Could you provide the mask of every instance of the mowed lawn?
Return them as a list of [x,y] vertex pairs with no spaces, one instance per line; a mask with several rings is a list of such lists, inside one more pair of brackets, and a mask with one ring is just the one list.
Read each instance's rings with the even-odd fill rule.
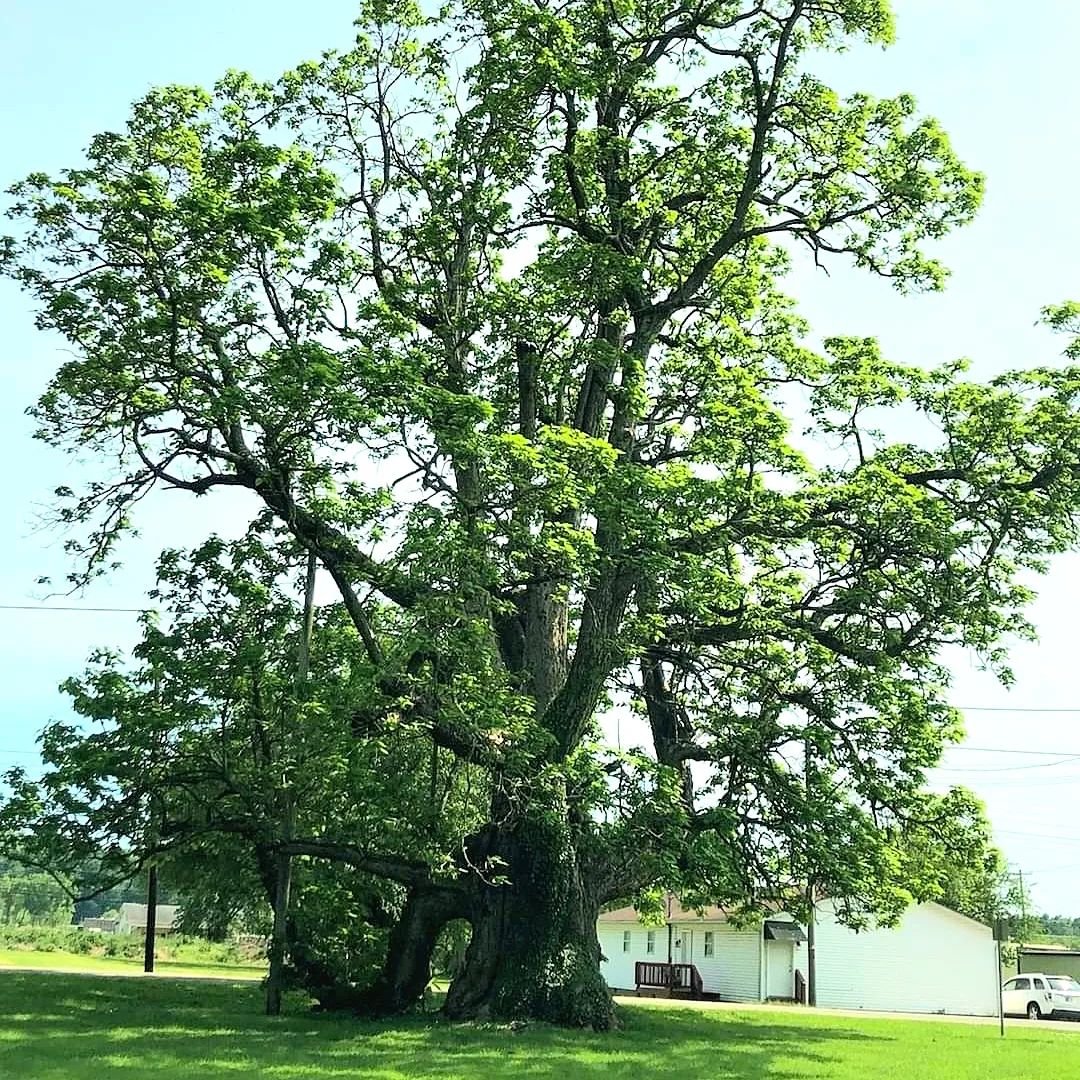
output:
[[[0,975],[6,969],[34,969],[51,972],[92,973],[107,975],[142,975],[143,960],[101,957],[58,951],[45,952],[26,949],[0,949]],[[158,959],[155,963],[155,974],[190,977],[219,978],[230,980],[261,980],[265,974],[265,967],[254,965],[242,965],[180,961],[165,961]]]
[[274,1020],[260,1015],[260,990],[251,984],[113,978],[0,971],[0,1077],[39,1080],[236,1080],[240,1078],[377,1078],[381,1080],[521,1080],[638,1080],[652,1076],[693,1080],[981,1080],[1080,1076],[1080,1031],[1057,1031],[1013,1025],[1002,1042],[994,1026],[830,1017],[791,1010],[736,1012],[628,1005],[622,1009],[623,1029],[608,1035],[565,1031],[534,1024],[516,1032],[503,1027],[453,1025],[425,1016],[383,1023],[314,1016],[294,1001],[292,1014]]

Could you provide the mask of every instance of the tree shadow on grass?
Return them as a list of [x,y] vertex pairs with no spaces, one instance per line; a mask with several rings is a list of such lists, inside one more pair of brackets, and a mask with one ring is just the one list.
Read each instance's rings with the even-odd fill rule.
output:
[[534,1024],[516,1032],[503,1027],[449,1024],[429,1015],[378,1023],[298,1012],[279,1019],[262,1017],[259,990],[250,986],[80,977],[0,972],[0,1078],[44,1080],[221,1080],[242,1077],[272,1077],[284,1080],[333,1080],[361,1077],[383,1080],[455,1080],[590,1080],[637,1080],[648,1077],[724,1080],[790,1080],[812,1076],[829,1077],[844,1042],[877,1043],[885,1054],[891,1037],[840,1026],[812,1027],[716,1012],[657,1008],[622,1009],[624,1028],[611,1034],[567,1031]]

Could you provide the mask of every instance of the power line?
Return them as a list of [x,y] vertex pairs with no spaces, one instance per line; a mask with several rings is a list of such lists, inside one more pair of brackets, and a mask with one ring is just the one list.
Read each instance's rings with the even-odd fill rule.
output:
[[1075,870],[1080,869],[1080,863],[1070,864],[1062,866],[1046,867],[1027,871],[1028,874],[1047,874]]
[[961,712],[993,712],[1016,713],[1080,713],[1080,707],[996,707],[974,706],[954,706]]
[[979,782],[979,791],[994,791],[1002,789],[1039,789],[1054,787],[1070,787],[1075,789],[1080,782],[1080,777],[1073,773],[1068,776],[1045,780],[1032,778],[1023,780],[1006,780],[998,782]]
[[102,606],[73,606],[42,604],[0,604],[0,610],[17,611],[30,611],[38,613],[51,612],[119,613],[135,613],[144,614],[154,609],[145,607],[141,608]]
[[1036,750],[1015,748],[987,747],[972,746],[968,744],[949,745],[945,749],[948,753],[956,750],[986,753],[999,753],[1021,755],[1049,756],[1062,757],[1075,757],[1080,756],[1080,750],[1071,749],[1067,750]]
[[[1069,786],[1076,788],[1080,781],[1080,777],[1075,772],[1068,775],[1049,779],[1035,778],[1003,780],[988,780],[978,779],[978,792],[1018,789],[1025,789],[1030,790],[1037,789]],[[947,785],[953,782],[962,782],[962,777],[953,777],[942,776],[930,778],[931,784],[942,785]]]
[[994,834],[1020,836],[1044,839],[1062,840],[1068,842],[1076,842],[1080,843],[1080,836],[1070,836],[1058,834],[1052,834],[1005,829],[994,829]]
[[940,771],[966,773],[983,773],[1010,772],[1053,767],[1074,762],[1080,760],[1080,755],[1074,755],[1063,757],[1053,761],[1014,766],[984,767],[959,767],[937,766]]

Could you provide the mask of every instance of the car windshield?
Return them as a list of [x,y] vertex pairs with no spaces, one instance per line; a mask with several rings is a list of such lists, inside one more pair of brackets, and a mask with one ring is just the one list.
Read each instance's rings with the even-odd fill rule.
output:
[[1052,977],[1048,979],[1050,987],[1055,990],[1064,991],[1080,991],[1080,982],[1070,977]]

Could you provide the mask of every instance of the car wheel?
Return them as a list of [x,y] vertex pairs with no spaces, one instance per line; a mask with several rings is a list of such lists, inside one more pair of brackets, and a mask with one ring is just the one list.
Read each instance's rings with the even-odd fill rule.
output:
[[1041,1019],[1042,1013],[1039,1005],[1035,1002],[1029,1002],[1026,1013],[1028,1019],[1033,1021]]

